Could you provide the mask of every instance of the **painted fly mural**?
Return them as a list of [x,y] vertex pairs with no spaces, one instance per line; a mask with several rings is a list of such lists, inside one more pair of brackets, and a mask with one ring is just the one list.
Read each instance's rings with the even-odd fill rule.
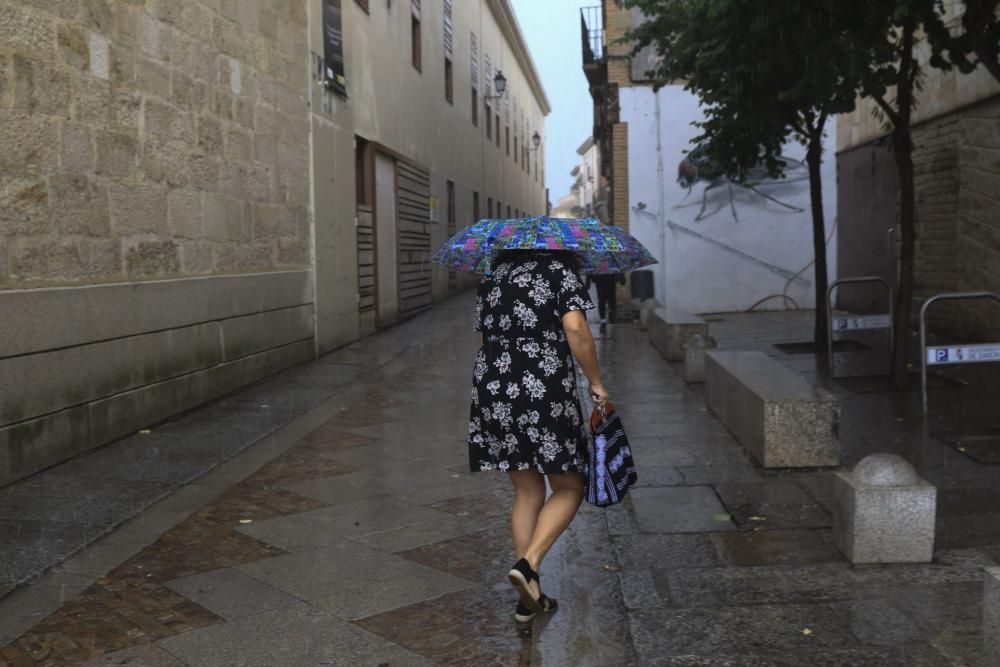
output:
[[710,148],[706,142],[695,146],[678,165],[677,183],[687,190],[687,195],[673,208],[681,208],[693,192],[695,184],[702,182],[707,184],[702,191],[700,209],[694,220],[700,221],[715,214],[725,207],[726,200],[712,210],[708,209],[710,199],[720,199],[714,195],[723,192],[719,189],[725,186],[725,194],[734,222],[739,222],[734,189],[739,189],[751,194],[755,198],[761,198],[793,212],[801,213],[805,210],[761,189],[798,183],[808,184],[808,176],[806,164],[802,161],[783,155],[779,156],[784,163],[785,178],[771,178],[765,165],[759,164],[748,170],[743,180],[735,180],[724,175],[719,165],[710,155]]

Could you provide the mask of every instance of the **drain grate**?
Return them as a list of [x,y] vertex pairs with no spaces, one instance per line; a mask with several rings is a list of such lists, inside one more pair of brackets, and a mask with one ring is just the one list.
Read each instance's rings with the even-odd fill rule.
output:
[[951,431],[935,432],[934,435],[968,457],[982,464],[989,465],[1000,465],[1000,428],[975,431]]
[[[803,341],[805,342],[785,343],[775,343],[774,347],[787,354],[807,354],[816,353],[817,350],[816,345],[813,341]],[[871,349],[871,346],[849,339],[840,339],[833,342],[833,350],[835,353],[840,352],[850,352],[861,351]]]

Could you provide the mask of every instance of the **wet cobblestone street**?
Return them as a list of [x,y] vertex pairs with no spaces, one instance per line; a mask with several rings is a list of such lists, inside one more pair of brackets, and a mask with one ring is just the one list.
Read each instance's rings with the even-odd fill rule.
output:
[[[982,665],[982,567],[998,564],[1000,541],[992,531],[968,540],[968,515],[959,501],[938,532],[951,536],[928,565],[851,566],[832,545],[828,471],[762,471],[705,406],[700,389],[687,386],[632,324],[595,329],[605,382],[622,413],[639,468],[640,484],[623,505],[605,511],[586,506],[541,567],[546,593],[560,600],[559,612],[519,628],[512,619],[517,597],[504,576],[512,561],[508,522],[510,484],[504,476],[468,473],[465,439],[471,366],[478,340],[471,330],[471,298],[465,294],[419,317],[160,427],[147,434],[166,438],[161,446],[209,450],[225,442],[232,456],[206,474],[175,485],[167,495],[43,575],[0,598],[0,665],[393,665],[614,665],[978,667]],[[229,436],[262,412],[285,411],[270,433],[237,447]],[[983,490],[997,469],[975,465],[949,467],[957,485],[977,480]],[[871,417],[848,420],[849,452],[859,452]]]

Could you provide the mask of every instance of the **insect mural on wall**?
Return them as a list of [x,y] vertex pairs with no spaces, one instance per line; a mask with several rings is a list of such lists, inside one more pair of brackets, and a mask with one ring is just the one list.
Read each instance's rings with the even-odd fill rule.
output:
[[734,186],[747,191],[795,212],[804,212],[802,208],[783,201],[758,189],[762,187],[808,181],[807,167],[804,162],[784,155],[778,155],[784,163],[785,178],[772,178],[764,164],[758,164],[748,170],[745,179],[737,180],[727,177],[718,164],[710,155],[708,144],[703,143],[695,146],[678,165],[677,183],[687,189],[687,194],[674,208],[679,208],[691,194],[695,185],[700,181],[708,183],[702,192],[701,208],[694,221],[701,221],[715,212],[706,213],[710,191],[726,185],[728,193],[728,202],[735,222],[739,222],[734,193]]

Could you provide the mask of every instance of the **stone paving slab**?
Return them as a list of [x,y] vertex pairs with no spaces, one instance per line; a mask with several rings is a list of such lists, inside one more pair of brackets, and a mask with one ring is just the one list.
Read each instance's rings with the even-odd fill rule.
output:
[[[880,632],[892,632],[897,637],[916,636],[906,618],[881,605],[861,605],[846,602],[834,604],[759,605],[718,609],[695,609],[656,611],[636,611],[629,614],[632,636],[640,664],[670,664],[661,661],[667,657],[698,656],[704,659],[717,660],[721,657],[745,660],[736,664],[787,665],[905,665],[904,657],[878,644],[868,644],[865,640],[874,638],[879,641],[886,636]],[[732,649],[737,646],[743,649],[737,653]]]
[[185,663],[178,660],[162,649],[151,644],[110,653],[79,663],[79,667],[186,667]]
[[164,582],[166,587],[196,603],[222,618],[230,620],[273,609],[299,603],[299,599],[275,589],[251,577],[229,568],[223,568]]
[[844,558],[837,549],[833,542],[832,532],[826,528],[819,530],[762,530],[751,532],[714,533],[711,537],[723,559],[730,565],[741,567],[750,567],[766,565],[801,564],[832,562],[843,562]]
[[705,533],[736,529],[713,490],[709,487],[653,487],[651,488],[636,488],[630,492],[632,506],[634,509],[638,531],[646,533]]
[[832,517],[794,482],[773,479],[755,483],[733,482],[720,483],[713,485],[723,504],[732,515],[735,523],[741,528],[780,529],[813,528],[827,528],[832,526]]
[[267,612],[162,640],[157,645],[186,664],[217,667],[273,667],[277,665],[354,665],[375,667],[386,664],[419,667],[431,667],[434,663],[309,605],[300,605]]
[[311,600],[314,606],[348,620],[357,620],[427,601],[445,595],[474,587],[473,582],[431,569],[425,569],[413,573],[393,578],[373,584],[370,580],[345,580],[335,593]]
[[306,600],[313,600],[333,594],[344,588],[347,582],[362,580],[373,586],[379,585],[383,582],[405,576],[431,576],[432,571],[407,559],[384,553],[347,540],[338,545],[296,552],[237,566],[236,570],[253,577],[277,589]]

